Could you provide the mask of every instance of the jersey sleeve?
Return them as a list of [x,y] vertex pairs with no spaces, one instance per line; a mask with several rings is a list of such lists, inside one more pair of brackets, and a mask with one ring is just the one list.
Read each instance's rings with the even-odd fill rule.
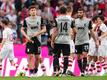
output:
[[26,20],[24,20],[23,25],[24,28],[27,28],[27,25]]
[[8,37],[7,32],[9,31],[3,31],[3,38],[7,38]]
[[107,32],[107,26],[106,25],[102,25],[100,28],[101,31],[103,32]]
[[41,18],[41,26],[44,26],[45,24],[45,22],[43,18]]
[[74,19],[71,23],[71,28],[74,28],[75,27],[75,23]]
[[92,29],[92,23],[93,22],[89,21],[88,29],[90,29],[88,30]]

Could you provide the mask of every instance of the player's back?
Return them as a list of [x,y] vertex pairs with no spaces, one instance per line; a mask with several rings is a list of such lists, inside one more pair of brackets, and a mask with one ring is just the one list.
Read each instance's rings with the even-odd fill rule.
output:
[[3,38],[6,40],[4,44],[13,44],[13,34],[11,28],[5,28],[3,31]]
[[61,15],[57,17],[56,20],[58,31],[59,32],[58,35],[56,39],[56,43],[67,44],[69,44],[70,36],[70,31],[72,22],[72,18],[69,17],[65,15]]

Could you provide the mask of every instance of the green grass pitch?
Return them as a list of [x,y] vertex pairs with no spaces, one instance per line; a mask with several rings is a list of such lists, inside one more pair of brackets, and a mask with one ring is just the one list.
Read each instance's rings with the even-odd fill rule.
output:
[[25,77],[3,77],[5,78],[1,77],[0,76],[0,80],[107,80],[107,76],[97,76],[91,77],[93,76],[87,77],[89,76],[85,77],[74,77],[69,76],[65,77],[35,77],[31,78]]

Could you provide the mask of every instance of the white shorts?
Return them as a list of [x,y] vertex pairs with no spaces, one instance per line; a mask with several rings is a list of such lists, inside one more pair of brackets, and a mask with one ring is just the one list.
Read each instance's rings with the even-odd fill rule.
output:
[[98,56],[106,57],[107,55],[107,40],[103,40],[102,39],[101,44],[99,47],[98,53],[99,55]]
[[93,56],[98,56],[98,49],[97,49],[94,41],[92,40],[90,40],[89,43],[89,51],[88,55]]
[[70,40],[70,53],[75,53],[75,45],[73,40]]
[[100,45],[99,48],[98,52],[98,56],[106,57],[107,55],[107,45]]
[[14,58],[14,53],[13,44],[7,44],[3,45],[3,47],[1,49],[1,53],[0,51],[2,59],[7,58],[9,58],[9,60],[13,60]]

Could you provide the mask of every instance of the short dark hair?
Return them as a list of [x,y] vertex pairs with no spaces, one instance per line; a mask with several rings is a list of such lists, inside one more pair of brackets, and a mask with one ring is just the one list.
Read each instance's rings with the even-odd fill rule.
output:
[[84,9],[83,8],[79,8],[78,11],[83,11],[84,13]]
[[92,17],[92,21],[95,22],[95,20],[97,20],[98,15],[96,15]]
[[67,12],[71,12],[72,10],[72,8],[71,7],[67,7]]
[[103,22],[104,20],[104,16],[102,15],[98,15],[97,19],[98,18],[100,18]]
[[6,25],[8,25],[10,21],[9,20],[7,17],[3,17],[1,20],[2,23]]
[[60,13],[62,14],[66,14],[67,9],[63,6],[63,7],[60,8]]
[[30,10],[34,8],[36,9],[36,6],[34,5],[32,5],[27,9]]

